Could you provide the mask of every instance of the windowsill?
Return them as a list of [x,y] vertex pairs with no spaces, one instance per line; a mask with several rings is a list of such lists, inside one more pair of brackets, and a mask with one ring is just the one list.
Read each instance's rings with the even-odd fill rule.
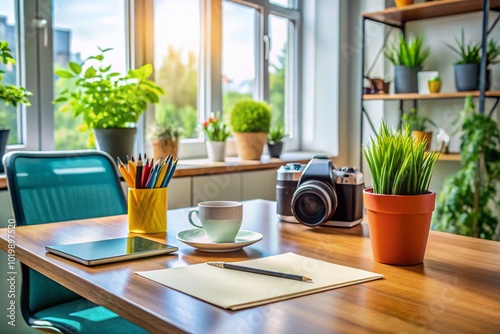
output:
[[[285,163],[290,162],[307,163],[314,155],[325,154],[320,152],[286,152],[279,158],[271,158],[267,155],[263,155],[260,160],[250,161],[243,161],[236,157],[227,157],[225,162],[212,162],[207,159],[179,160],[179,164],[175,172],[174,177],[184,177],[235,172],[250,171],[270,169],[277,169]],[[0,189],[7,189],[6,178],[5,174],[1,173],[0,176]]]

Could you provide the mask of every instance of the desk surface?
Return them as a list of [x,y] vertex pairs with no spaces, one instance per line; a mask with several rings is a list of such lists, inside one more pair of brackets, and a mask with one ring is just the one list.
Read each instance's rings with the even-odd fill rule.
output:
[[[15,228],[17,259],[96,303],[100,304],[153,332],[182,331],[201,333],[290,333],[369,332],[465,332],[494,333],[500,328],[500,243],[431,231],[424,265],[402,267],[385,265],[374,262],[368,235],[368,227],[365,223],[349,229],[325,227],[309,228],[299,224],[281,223],[275,217],[275,202],[256,200],[245,202],[243,228],[257,231],[265,235],[263,240],[242,250],[229,253],[202,253],[176,240],[177,231],[192,228],[186,220],[188,208],[168,211],[168,233],[147,236],[151,238],[180,246],[177,254],[89,268],[44,252],[44,245],[87,241],[128,235],[126,215],[75,222],[58,223]],[[214,260],[243,260],[278,254],[292,252],[322,260],[384,274],[384,279],[346,287],[238,311],[224,310],[146,279],[133,273],[137,271],[168,268]],[[7,247],[7,229],[0,229],[0,248],[5,251]]]

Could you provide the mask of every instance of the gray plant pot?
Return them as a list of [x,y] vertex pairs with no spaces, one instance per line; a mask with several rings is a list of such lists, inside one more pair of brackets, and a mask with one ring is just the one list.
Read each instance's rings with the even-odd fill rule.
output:
[[270,156],[271,157],[275,158],[279,158],[282,153],[283,147],[283,142],[281,141],[277,142],[269,143],[267,145]]
[[398,65],[399,66],[395,66],[395,76],[394,80],[395,84],[395,93],[418,93],[418,82],[417,73],[422,70],[421,66],[410,67]]
[[479,64],[457,64],[454,66],[455,78],[456,91],[474,91],[479,89]]
[[4,171],[4,167],[1,161],[5,152],[6,145],[8,140],[10,130],[8,129],[0,129],[0,173],[3,173]]
[[97,148],[102,151],[104,151],[111,155],[114,161],[118,157],[125,162],[127,155],[132,156],[133,154],[133,149],[136,131],[136,128],[114,128],[110,129],[94,129],[96,140]]

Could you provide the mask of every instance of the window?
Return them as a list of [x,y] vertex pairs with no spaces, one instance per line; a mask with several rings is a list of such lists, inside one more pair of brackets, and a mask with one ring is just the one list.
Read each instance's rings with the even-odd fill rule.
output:
[[[126,62],[127,56],[125,2],[121,0],[104,1],[98,0],[88,0],[84,2],[76,0],[68,0],[63,2],[53,1],[53,69],[67,68],[69,61],[80,63],[89,57],[99,54],[98,46],[103,49],[112,48],[112,50],[105,53],[105,61],[102,66],[112,65],[112,70],[123,73],[127,70]],[[83,149],[93,145],[92,136],[89,144],[88,132],[75,131],[82,121],[82,117],[74,118],[71,112],[60,112],[56,105],[54,109],[55,145],[56,150]],[[58,96],[61,91],[68,88],[68,80],[60,80],[54,75],[54,96]]]
[[[112,0],[66,1],[44,0],[21,1],[3,0],[0,10],[0,38],[15,39],[16,3],[22,7],[19,25],[32,37],[24,39],[23,48],[26,69],[18,66],[8,69],[11,82],[19,82],[24,78],[28,89],[33,92],[35,100],[22,120],[23,109],[9,111],[10,123],[17,125],[11,135],[10,143],[21,143],[25,149],[85,149],[89,143],[87,133],[75,131],[80,123],[70,112],[64,114],[51,102],[68,83],[54,75],[54,70],[66,66],[69,61],[81,62],[88,57],[99,53],[98,48],[114,48],[105,57],[115,71],[123,72],[132,66],[138,67],[145,63],[154,63],[154,79],[166,92],[159,104],[149,109],[144,118],[145,123],[140,125],[137,149],[142,152],[149,148],[149,133],[154,122],[174,123],[184,128],[180,153],[182,158],[202,157],[206,154],[199,124],[212,112],[220,110],[225,118],[237,100],[248,97],[269,102],[272,108],[274,124],[282,124],[290,136],[286,149],[298,149],[298,136],[297,77],[291,74],[297,71],[297,41],[300,16],[295,0],[283,1],[257,0]],[[38,25],[33,27],[33,17],[39,17]],[[28,73],[25,78],[20,73]]]

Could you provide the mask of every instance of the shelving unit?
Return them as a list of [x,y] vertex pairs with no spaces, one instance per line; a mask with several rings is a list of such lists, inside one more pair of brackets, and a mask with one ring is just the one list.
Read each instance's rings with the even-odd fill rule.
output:
[[[482,12],[482,48],[485,50],[487,35],[500,20],[500,14],[488,29],[488,15],[489,11],[495,11],[500,12],[500,0],[442,0],[409,5],[402,8],[388,8],[382,11],[362,13],[362,81],[365,76],[365,26],[367,20],[383,24],[401,30],[404,36],[407,22],[458,15],[476,12]],[[469,95],[479,98],[479,112],[484,114],[484,102],[486,98],[496,99],[493,109],[497,107],[500,100],[500,91],[485,91],[484,84],[479,91],[442,93],[421,95],[417,93],[401,94],[365,94],[361,96],[360,145],[363,143],[364,118],[367,119],[372,129],[376,131],[364,106],[365,101],[385,100],[400,101],[400,111],[402,117],[402,106],[403,101],[413,100],[415,105],[417,100],[462,99]],[[441,155],[440,160],[449,161],[460,161],[460,154],[446,154]],[[480,66],[481,70],[481,78],[485,78],[486,64],[482,61]],[[363,155],[360,151],[360,162],[359,164],[361,171],[363,167]]]

